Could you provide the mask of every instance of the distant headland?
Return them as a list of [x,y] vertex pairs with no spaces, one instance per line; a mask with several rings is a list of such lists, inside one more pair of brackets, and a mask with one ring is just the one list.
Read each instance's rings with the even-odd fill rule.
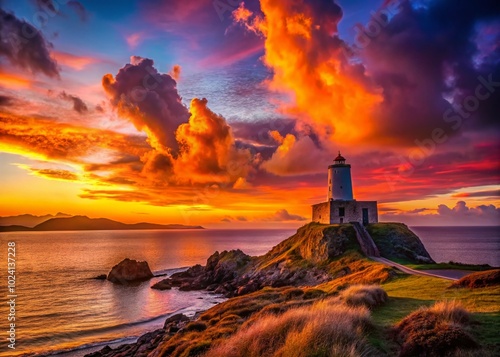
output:
[[86,216],[66,216],[64,217],[50,218],[32,227],[14,224],[10,225],[4,225],[0,226],[0,232],[31,231],[61,231],[84,230],[133,230],[176,229],[205,229],[201,226],[195,226],[176,224],[168,224],[166,225],[143,222],[132,224],[128,224],[105,218],[90,218]]

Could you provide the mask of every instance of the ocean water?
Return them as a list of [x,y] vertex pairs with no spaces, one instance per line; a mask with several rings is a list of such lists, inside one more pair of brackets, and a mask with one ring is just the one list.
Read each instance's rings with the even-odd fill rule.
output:
[[[251,255],[260,255],[295,232],[294,230],[200,230],[37,232],[0,233],[0,356],[30,355],[65,350],[71,350],[113,342],[129,342],[144,333],[161,327],[166,317],[174,313],[181,312],[191,315],[224,300],[222,297],[204,292],[181,292],[175,289],[160,292],[149,287],[164,277],[152,279],[137,286],[123,286],[88,278],[108,273],[110,268],[125,258],[147,261],[152,271],[156,273],[172,273],[180,268],[204,263],[213,252],[238,248]],[[7,242],[16,242],[16,350],[8,349],[7,260]]]
[[455,227],[410,227],[418,235],[433,259],[437,262],[447,262],[451,261],[470,264],[488,264],[493,267],[500,267],[500,226],[494,227]]
[[[52,353],[59,351],[73,351],[62,356],[78,356],[89,351],[87,347],[99,348],[111,342],[119,343],[130,342],[145,332],[161,327],[166,317],[173,313],[181,312],[192,315],[225,299],[206,292],[180,292],[176,289],[160,291],[150,288],[159,278],[133,286],[123,286],[88,278],[108,273],[111,267],[126,257],[138,260],[146,260],[155,273],[171,273],[198,263],[203,264],[213,252],[238,248],[251,255],[261,255],[279,242],[293,234],[296,230],[205,230],[46,232],[28,232],[0,233],[0,357]],[[414,231],[420,236],[431,256],[437,261],[452,261],[499,266],[500,235],[497,227],[412,227]],[[16,242],[16,350],[7,349],[8,326],[7,283],[7,242]]]

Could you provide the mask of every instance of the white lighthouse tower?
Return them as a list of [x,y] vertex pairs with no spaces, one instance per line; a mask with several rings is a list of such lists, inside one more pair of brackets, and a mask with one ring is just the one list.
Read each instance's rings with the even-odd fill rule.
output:
[[365,225],[378,222],[378,210],[376,201],[358,201],[354,199],[351,176],[351,165],[345,163],[346,159],[339,153],[335,159],[333,164],[328,166],[328,190],[327,201],[312,205],[312,221],[325,224],[339,224],[357,222]]
[[328,167],[328,192],[327,201],[336,200],[350,201],[354,199],[353,197],[353,193],[351,175],[351,165],[345,163],[346,159],[341,155],[340,150],[338,155],[335,159],[333,164]]

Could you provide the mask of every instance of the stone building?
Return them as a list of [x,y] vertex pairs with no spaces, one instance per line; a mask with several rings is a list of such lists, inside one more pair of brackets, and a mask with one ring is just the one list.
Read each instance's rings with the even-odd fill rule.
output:
[[376,201],[358,201],[354,199],[353,194],[351,175],[351,165],[345,163],[346,159],[340,154],[335,158],[334,163],[328,167],[328,188],[327,201],[312,206],[312,221],[327,224],[333,224],[353,222],[358,222],[363,224],[374,223],[378,222],[378,210]]

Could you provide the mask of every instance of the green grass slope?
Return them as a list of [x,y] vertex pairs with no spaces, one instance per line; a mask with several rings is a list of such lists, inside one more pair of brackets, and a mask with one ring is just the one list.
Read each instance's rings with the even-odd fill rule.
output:
[[366,228],[373,239],[382,256],[386,258],[403,264],[434,263],[432,259],[417,235],[410,230],[405,224],[399,223],[378,223],[366,225]]

